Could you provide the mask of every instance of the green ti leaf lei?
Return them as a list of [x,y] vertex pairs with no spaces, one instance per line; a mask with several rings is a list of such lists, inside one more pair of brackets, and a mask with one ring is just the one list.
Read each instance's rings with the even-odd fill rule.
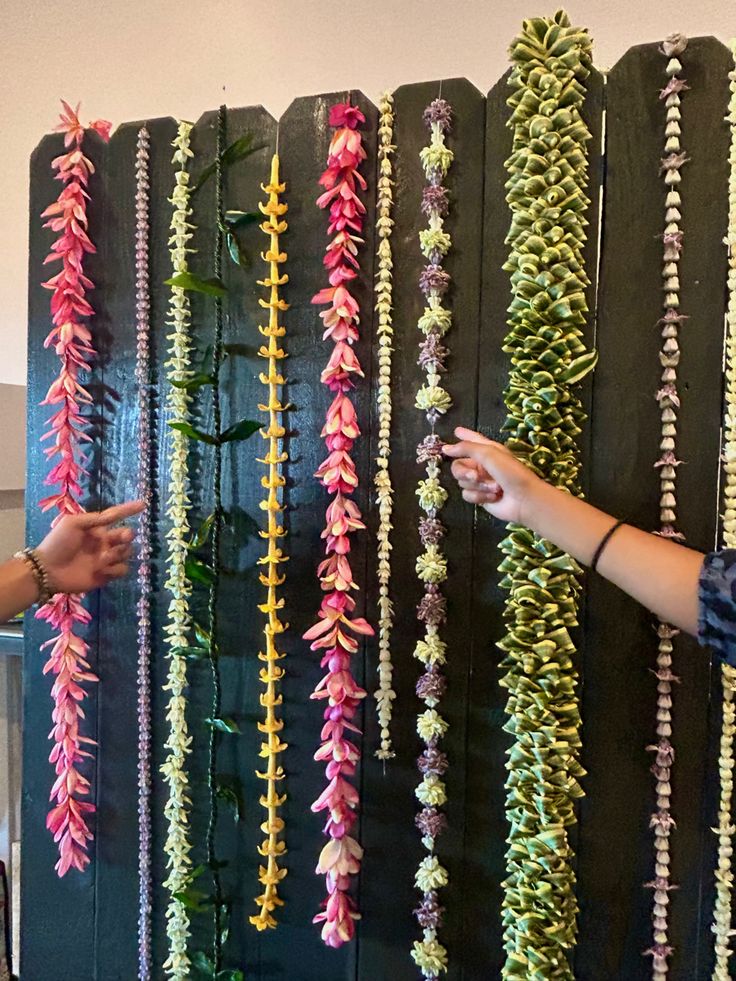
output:
[[[511,46],[510,99],[513,148],[507,163],[507,199],[512,213],[507,264],[513,295],[503,349],[511,358],[506,393],[508,447],[543,477],[558,487],[578,492],[579,453],[576,439],[585,413],[573,386],[594,366],[596,356],[586,353],[582,338],[587,308],[584,290],[588,284],[582,252],[585,241],[588,130],[581,116],[592,48],[587,32],[571,27],[567,15],[560,11],[551,19],[529,19]],[[507,761],[506,806],[510,829],[503,906],[505,961],[501,976],[509,981],[537,981],[573,978],[568,958],[576,939],[575,873],[568,830],[575,822],[575,800],[581,797],[580,726],[575,649],[568,630],[576,625],[580,570],[573,559],[520,525],[510,524],[503,544],[502,586],[509,591],[504,616],[507,632],[500,644],[503,653],[501,685],[509,690],[506,730],[515,738]]]

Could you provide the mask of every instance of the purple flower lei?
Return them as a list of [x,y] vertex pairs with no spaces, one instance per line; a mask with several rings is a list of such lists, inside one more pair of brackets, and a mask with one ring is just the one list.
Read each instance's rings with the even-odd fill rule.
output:
[[[661,50],[667,60],[666,73],[669,80],[658,96],[665,104],[665,149],[660,169],[665,189],[665,228],[663,234],[663,315],[658,322],[663,342],[659,357],[662,368],[661,385],[655,396],[661,415],[660,457],[654,465],[658,472],[660,487],[660,527],[657,534],[675,540],[685,537],[676,529],[676,474],[680,462],[676,457],[676,423],[680,400],[677,385],[677,368],[680,356],[677,332],[687,318],[680,312],[679,270],[684,234],[679,225],[681,217],[680,172],[689,160],[680,143],[680,95],[690,87],[679,76],[682,67],[677,57],[687,48],[687,39],[678,34],[665,40]],[[669,942],[669,891],[676,888],[670,881],[670,836],[676,825],[670,810],[672,768],[675,762],[675,753],[670,739],[672,732],[672,691],[679,680],[672,670],[673,640],[678,631],[660,620],[657,628],[658,648],[655,676],[657,680],[657,740],[646,749],[656,755],[651,770],[656,782],[656,810],[651,817],[650,826],[654,833],[655,875],[644,887],[653,890],[652,923],[653,927],[652,944],[644,955],[652,957],[652,975],[655,981],[665,981],[669,972],[669,959],[674,950]]]
[[[444,578],[442,544],[446,529],[436,514],[441,507],[431,498],[423,501],[420,493],[423,512],[419,524],[419,537],[423,551],[417,564],[417,572],[423,563],[436,568],[423,584],[423,596],[417,608],[417,619],[423,626],[422,637],[416,653],[424,662],[424,671],[416,682],[416,694],[425,707],[417,727],[425,743],[417,764],[422,780],[416,794],[422,806],[415,819],[428,855],[424,862],[434,863],[446,879],[446,873],[436,857],[435,841],[448,825],[442,809],[447,800],[443,777],[448,765],[447,755],[438,747],[440,735],[422,727],[437,721],[446,728],[438,709],[446,690],[447,682],[437,657],[445,649],[438,630],[446,620],[446,600],[440,589]],[[449,311],[442,309],[442,298],[450,287],[451,278],[442,265],[443,252],[428,240],[422,243],[422,252],[426,261],[419,278],[419,286],[425,297],[428,310],[438,311],[437,322],[429,325],[419,345],[418,362],[427,378],[415,406],[423,410],[431,431],[417,446],[417,464],[425,466],[426,484],[440,484],[443,440],[435,431],[435,424],[450,405],[449,394],[440,386],[449,352],[441,341],[447,326],[440,327],[440,315],[449,322]],[[444,143],[444,135],[450,128],[453,110],[445,100],[437,99],[424,111],[423,118],[431,133],[430,146],[421,152],[426,182],[420,208],[427,218],[431,229],[441,230],[448,210],[448,192],[442,183],[453,156]],[[414,913],[422,932],[422,939],[415,942],[412,955],[423,978],[437,978],[437,964],[446,970],[447,952],[437,936],[443,925],[443,908],[439,905],[436,892],[418,872],[417,886],[422,892],[422,901]]]
[[139,446],[138,497],[147,504],[139,519],[138,620],[137,720],[138,724],[139,913],[138,924],[138,981],[150,981],[152,975],[151,952],[151,813],[150,808],[151,786],[151,718],[150,695],[151,631],[150,613],[151,597],[151,482],[150,339],[149,248],[149,134],[144,126],[138,133],[136,160],[136,228],[135,243],[137,343],[135,373],[139,416],[138,431]]

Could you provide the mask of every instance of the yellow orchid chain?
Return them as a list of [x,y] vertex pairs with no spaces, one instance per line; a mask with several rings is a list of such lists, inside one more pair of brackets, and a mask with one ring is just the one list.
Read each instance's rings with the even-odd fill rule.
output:
[[393,291],[392,276],[393,264],[391,238],[394,222],[392,218],[394,184],[392,158],[395,148],[392,142],[394,115],[392,95],[387,91],[382,95],[379,107],[378,148],[379,172],[377,195],[378,272],[376,278],[376,310],[378,314],[377,334],[379,347],[378,400],[379,422],[375,483],[379,514],[377,558],[378,562],[379,606],[378,668],[379,684],[376,695],[381,744],[375,755],[384,761],[393,757],[390,729],[395,692],[392,687],[393,669],[391,654],[391,635],[393,623],[393,608],[390,596],[393,493],[389,470],[391,424],[392,415],[391,382],[393,343]]
[[[170,792],[163,811],[168,824],[164,848],[167,858],[168,875],[164,885],[169,894],[166,916],[167,922],[168,956],[162,970],[175,981],[186,981],[190,976],[190,962],[187,952],[190,924],[187,908],[175,895],[187,888],[191,867],[188,811],[191,805],[188,791],[187,756],[192,752],[186,719],[187,660],[180,652],[189,645],[191,622],[190,602],[191,586],[186,574],[190,529],[188,513],[190,509],[188,466],[189,437],[173,428],[170,434],[168,499],[166,513],[170,523],[166,536],[168,544],[166,589],[170,597],[164,634],[168,650],[169,669],[165,691],[170,692],[166,718],[170,731],[165,744],[167,755],[161,770]],[[165,365],[167,372],[166,414],[168,422],[188,422],[190,393],[172,383],[186,381],[191,375],[190,302],[185,290],[172,286],[167,324],[171,327],[169,357]],[[181,121],[173,144],[175,151],[172,161],[178,165],[171,202],[173,206],[169,243],[173,275],[188,272],[187,256],[194,228],[190,221],[191,214],[188,164],[193,154],[190,148],[192,124]]]
[[[736,668],[724,663],[722,667],[722,723],[719,760],[720,792],[718,823],[713,830],[718,837],[718,861],[715,873],[716,889],[712,930],[715,936],[715,963],[712,975],[713,981],[730,981],[729,961],[732,955],[733,837],[736,831],[733,815],[734,739],[736,731]],[[732,40],[731,47],[735,64],[729,75],[731,96],[727,118],[730,127],[729,180],[728,192],[729,202],[728,232],[725,240],[728,250],[728,298],[725,377],[726,385],[726,405],[723,429],[724,445],[724,496],[723,543],[726,548],[736,548],[736,40]]]
[[276,594],[286,577],[278,571],[278,566],[288,560],[278,543],[287,534],[278,517],[285,510],[278,493],[286,481],[279,469],[288,459],[288,454],[279,445],[285,434],[281,415],[288,407],[281,402],[278,390],[286,382],[279,369],[279,361],[288,356],[277,340],[285,335],[285,327],[279,324],[279,313],[287,310],[289,305],[279,296],[279,288],[288,282],[288,274],[280,272],[279,266],[286,261],[288,255],[280,250],[280,237],[289,227],[283,217],[289,207],[278,197],[285,192],[285,184],[279,182],[279,156],[273,155],[269,185],[260,185],[269,198],[266,204],[259,204],[260,211],[268,218],[259,226],[270,238],[269,249],[261,256],[269,266],[269,274],[258,284],[270,291],[269,300],[259,299],[260,306],[269,310],[269,325],[258,329],[269,342],[259,348],[259,356],[268,360],[268,373],[260,373],[260,381],[268,387],[268,402],[257,407],[268,414],[268,427],[261,430],[261,436],[268,441],[268,453],[259,461],[268,467],[268,473],[261,478],[261,486],[269,492],[259,506],[267,515],[267,528],[258,534],[268,542],[267,554],[257,561],[267,569],[259,575],[260,583],[267,588],[267,600],[257,608],[267,617],[264,627],[265,652],[259,652],[259,659],[267,663],[258,676],[267,689],[260,696],[260,704],[265,710],[265,721],[258,723],[258,730],[265,735],[259,756],[267,761],[266,772],[256,771],[256,776],[267,782],[267,793],[260,796],[260,803],[267,811],[267,818],[260,826],[266,837],[258,851],[267,863],[259,867],[259,879],[265,891],[254,900],[261,909],[248,919],[259,931],[278,926],[273,911],[284,902],[278,895],[278,884],[287,875],[287,868],[279,868],[278,861],[286,852],[285,842],[279,838],[285,823],[277,811],[287,798],[276,789],[285,776],[277,756],[288,747],[279,737],[285,723],[275,714],[284,697],[276,689],[285,672],[278,663],[285,655],[277,650],[275,638],[289,627],[278,618],[285,601]]

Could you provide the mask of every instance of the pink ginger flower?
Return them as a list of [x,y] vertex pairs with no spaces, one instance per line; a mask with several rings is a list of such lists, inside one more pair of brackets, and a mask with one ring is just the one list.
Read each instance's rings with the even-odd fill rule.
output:
[[347,555],[350,550],[350,543],[349,534],[354,531],[366,529],[361,514],[356,504],[352,500],[344,498],[339,494],[327,509],[327,524],[321,535],[322,539],[327,539],[327,550],[340,555]]
[[336,590],[342,592],[346,592],[350,589],[358,589],[353,579],[351,567],[346,556],[333,554],[321,562],[318,568],[317,573],[321,581],[322,589],[326,591]]
[[323,923],[321,934],[322,940],[330,947],[337,948],[352,940],[354,936],[354,921],[360,918],[360,914],[356,911],[354,901],[342,890],[335,889],[324,903],[324,910],[313,918],[314,923]]
[[348,558],[351,533],[365,528],[359,509],[350,498],[359,481],[350,452],[360,432],[355,409],[346,394],[364,374],[352,346],[358,339],[359,305],[347,286],[358,276],[358,247],[366,210],[359,193],[368,185],[357,169],[366,156],[358,126],[365,120],[362,111],[345,103],[332,107],[329,123],[337,128],[332,136],[326,168],[318,182],[325,189],[316,202],[320,208],[329,209],[328,244],[323,261],[330,284],[313,296],[312,303],[328,307],[320,313],[324,328],[323,340],[331,339],[335,346],[320,379],[335,395],[321,433],[329,453],[315,475],[335,498],[327,508],[324,533],[326,556],[317,569],[324,594],[317,621],[304,635],[314,651],[322,650],[321,667],[326,671],[311,697],[326,702],[320,745],[313,758],[325,764],[326,788],[312,806],[313,812],[328,811],[324,832],[331,839],[323,849],[316,872],[324,875],[328,896],[314,922],[323,922],[322,939],[335,948],[354,937],[354,921],[360,916],[347,892],[352,876],[358,873],[363,850],[348,834],[357,820],[358,792],[348,779],[354,777],[360,752],[347,733],[361,734],[353,720],[366,693],[357,683],[351,671],[351,655],[358,651],[358,636],[371,636],[374,631],[364,618],[352,617],[356,604],[351,594],[357,587]]
[[[90,392],[79,382],[79,371],[89,371],[94,353],[89,328],[81,321],[94,313],[85,293],[94,286],[83,270],[84,257],[96,251],[88,235],[87,202],[90,198],[86,188],[95,168],[81,150],[85,130],[79,120],[79,110],[62,101],[62,111],[56,131],[64,133],[65,152],[52,160],[52,168],[63,187],[57,199],[43,211],[44,225],[57,235],[44,264],[61,262],[61,270],[42,284],[51,291],[50,309],[53,326],[43,346],[53,349],[60,362],[59,373],[49,388],[42,405],[58,406],[42,439],[50,442],[43,452],[48,460],[56,459],[44,482],[57,490],[40,501],[42,511],[56,511],[54,525],[66,514],[82,512],[82,479],[86,474],[86,458],[81,445],[91,441],[81,407],[92,403]],[[50,762],[54,765],[56,777],[49,796],[54,805],[47,816],[47,826],[60,850],[55,868],[60,878],[72,867],[82,872],[89,862],[87,847],[92,835],[86,820],[95,810],[94,804],[84,799],[90,795],[90,783],[77,766],[92,754],[82,747],[95,745],[93,740],[80,734],[80,723],[84,718],[83,704],[86,694],[83,684],[98,681],[88,662],[88,645],[76,632],[79,626],[88,624],[91,618],[80,597],[59,594],[35,615],[48,622],[56,633],[41,649],[51,648],[43,673],[54,675]],[[110,124],[100,119],[90,125],[105,140],[109,139]]]
[[333,127],[347,127],[351,129],[357,129],[359,125],[365,122],[365,116],[359,108],[347,103],[338,103],[331,107],[329,117],[329,124]]
[[352,448],[352,444],[361,434],[357,419],[355,408],[345,394],[338,393],[327,411],[326,423],[322,430],[321,435],[325,440],[329,450],[344,449],[348,450]]
[[322,372],[321,381],[333,391],[346,392],[354,386],[353,376],[365,377],[353,348],[347,343],[341,341],[336,344],[326,367]]
[[358,485],[358,479],[353,461],[348,452],[344,450],[333,450],[320,466],[315,475],[331,493],[340,494],[351,494]]

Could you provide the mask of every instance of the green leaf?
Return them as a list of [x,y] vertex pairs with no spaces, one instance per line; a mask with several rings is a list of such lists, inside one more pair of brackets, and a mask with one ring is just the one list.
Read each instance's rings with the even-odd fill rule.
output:
[[194,550],[202,547],[208,540],[210,536],[214,522],[215,516],[214,511],[204,519],[195,535],[191,541],[190,548]]
[[[227,167],[246,158],[264,147],[260,145],[253,146],[253,135],[247,132],[225,149],[219,158],[222,166]],[[217,165],[216,160],[203,170],[191,191],[190,196],[196,193],[216,171]]]
[[173,287],[188,291],[200,292],[211,296],[222,297],[227,294],[227,290],[221,280],[215,277],[206,279],[202,279],[189,272],[182,272],[164,281],[164,284]]
[[173,894],[173,898],[182,904],[186,908],[195,912],[205,912],[212,904],[211,897],[205,893],[192,887],[189,887],[184,890]]
[[223,443],[235,441],[245,441],[261,429],[261,422],[247,419],[244,419],[225,430],[220,436],[220,442]]
[[191,871],[187,877],[187,882],[191,882],[195,880],[203,874],[205,873],[206,867],[204,864],[200,864]]
[[194,621],[193,626],[196,639],[201,646],[209,649],[211,645],[211,636],[208,630],[200,624]]
[[238,969],[227,969],[217,973],[215,977],[215,981],[244,981],[244,975],[242,970]]
[[238,724],[230,717],[224,718],[209,718],[205,719],[205,723],[215,730],[225,733],[235,734],[239,734],[240,730]]
[[190,556],[186,561],[185,566],[185,573],[188,579],[194,582],[198,582],[210,587],[214,581],[214,571],[210,566],[200,560]]
[[171,383],[174,387],[188,391],[192,391],[208,385],[214,384],[215,380],[212,374],[199,373],[183,381],[172,381]]
[[192,966],[208,978],[212,978],[214,976],[215,970],[214,964],[206,954],[202,951],[195,951],[191,957],[191,962]]
[[236,823],[243,818],[244,806],[242,789],[242,785],[239,779],[235,776],[227,776],[219,773],[216,777],[216,796],[234,808],[234,819]]
[[246,226],[255,223],[259,222],[265,217],[258,212],[246,212],[233,210],[225,211],[224,221],[227,226],[232,229]]
[[209,657],[209,647],[198,647],[189,646],[185,647],[176,647],[171,650],[172,655],[184,657],[192,659],[204,659]]
[[591,350],[572,361],[568,367],[557,377],[557,381],[562,383],[571,384],[579,382],[594,368],[598,360],[598,354],[597,350]]
[[222,946],[224,947],[229,937],[230,931],[231,904],[226,901],[222,907],[222,924],[220,935],[220,941]]
[[244,268],[250,267],[250,258],[236,235],[232,232],[228,231],[226,234],[226,242],[228,251],[232,261]]
[[217,438],[210,434],[205,433],[195,428],[190,424],[185,422],[177,422],[169,421],[168,425],[172,428],[183,433],[192,439],[212,445],[217,445]]

